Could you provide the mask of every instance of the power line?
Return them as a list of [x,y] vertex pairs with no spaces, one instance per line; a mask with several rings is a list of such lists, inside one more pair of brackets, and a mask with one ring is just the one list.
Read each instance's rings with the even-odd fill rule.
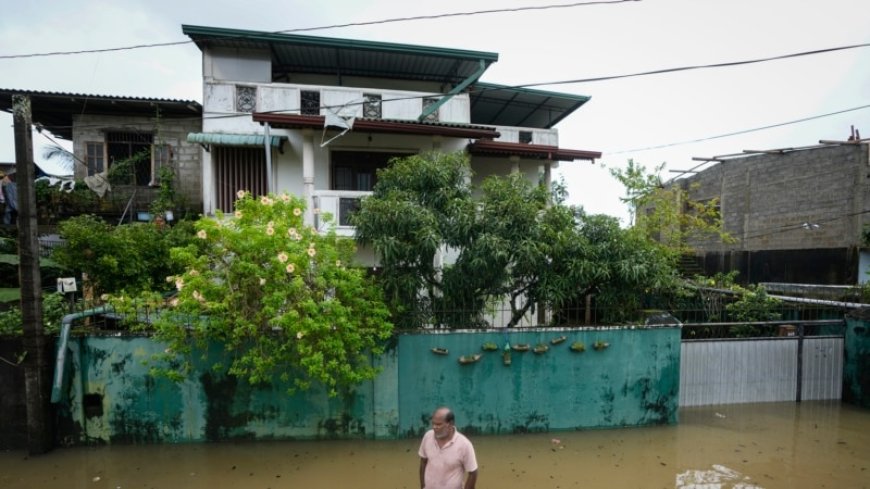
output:
[[870,108],[869,104],[828,113],[811,116],[785,122],[779,123],[748,129],[707,137],[646,147],[610,152],[604,152],[603,155],[612,155],[637,152],[659,149],[681,145],[690,144],[712,140],[734,136],[799,123],[854,111]]
[[[432,20],[446,18],[502,13],[562,9],[586,6],[617,4],[643,1],[641,0],[596,0],[598,1],[576,2],[565,4],[557,4],[471,11],[392,18],[370,21],[355,22],[314,27],[281,30],[270,32],[274,34],[285,34],[361,26],[365,26],[423,20]],[[0,55],[0,59],[13,59],[86,54],[112,52],[181,45],[193,43],[193,40],[145,44],[108,48],[71,51],[61,51],[7,55]]]
[[812,50],[754,59],[699,65],[691,65],[625,74],[567,80],[556,82],[530,83],[506,88],[526,88],[549,85],[556,85],[586,83],[653,75],[695,70],[715,68],[731,67],[744,65],[753,64],[828,53],[859,48],[870,47],[870,43],[857,44]]

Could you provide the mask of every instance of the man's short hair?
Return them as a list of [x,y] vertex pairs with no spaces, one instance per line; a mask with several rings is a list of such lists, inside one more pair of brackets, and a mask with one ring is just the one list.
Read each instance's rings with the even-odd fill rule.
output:
[[444,418],[445,422],[450,423],[454,423],[455,418],[454,413],[450,410],[448,409],[444,416]]

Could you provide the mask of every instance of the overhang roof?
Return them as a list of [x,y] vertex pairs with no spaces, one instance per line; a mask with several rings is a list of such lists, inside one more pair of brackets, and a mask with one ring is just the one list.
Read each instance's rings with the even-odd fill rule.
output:
[[497,53],[369,41],[211,27],[183,25],[181,30],[192,39],[201,50],[213,47],[265,50],[271,53],[274,76],[284,73],[307,73],[346,76],[361,76],[430,81],[449,84],[458,84],[476,72],[480,67],[481,60],[486,66],[498,60]]
[[524,158],[546,160],[571,161],[578,160],[593,160],[601,157],[601,152],[566,149],[553,146],[528,144],[487,140],[478,140],[468,145],[469,154],[504,156],[518,156]]
[[[352,131],[372,133],[384,133],[418,135],[438,135],[446,137],[453,137],[475,139],[485,138],[489,139],[496,138],[500,136],[496,129],[491,127],[464,124],[448,123],[423,122],[404,120],[356,118],[353,124]],[[318,116],[266,113],[252,113],[254,122],[268,123],[273,127],[278,128],[297,129],[306,128],[323,129],[325,122],[325,116]]]
[[159,109],[160,117],[171,118],[191,117],[197,119],[201,119],[202,107],[197,101],[136,97],[110,96],[61,92],[49,92],[28,90],[0,89],[0,110],[12,113],[12,96],[18,94],[30,96],[32,119],[33,123],[44,127],[57,136],[66,139],[72,139],[72,121],[74,115],[89,114],[93,115],[156,116]]
[[550,128],[572,113],[588,101],[591,97],[572,94],[506,86],[489,83],[479,82],[473,85],[470,93],[471,105],[471,123],[538,128]]

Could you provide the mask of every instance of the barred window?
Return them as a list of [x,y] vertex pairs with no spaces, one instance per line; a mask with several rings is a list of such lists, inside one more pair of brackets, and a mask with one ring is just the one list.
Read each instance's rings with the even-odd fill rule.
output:
[[303,115],[313,115],[315,116],[320,115],[320,108],[321,104],[319,91],[306,90],[302,90],[300,94],[301,104],[300,113]]
[[382,117],[382,96],[378,94],[364,94],[363,115],[364,118],[373,118],[378,119]]
[[250,113],[254,112],[256,108],[257,88],[249,86],[236,86],[236,112]]

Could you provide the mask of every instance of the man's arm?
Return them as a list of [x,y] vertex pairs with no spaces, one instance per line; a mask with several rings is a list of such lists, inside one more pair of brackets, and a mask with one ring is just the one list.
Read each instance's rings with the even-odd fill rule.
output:
[[478,470],[474,470],[476,471],[470,472],[468,473],[468,477],[467,477],[465,485],[465,489],[475,489],[476,482],[477,480]]
[[425,489],[425,470],[428,462],[428,458],[422,458],[421,456],[420,463],[419,473],[420,487],[421,489]]

